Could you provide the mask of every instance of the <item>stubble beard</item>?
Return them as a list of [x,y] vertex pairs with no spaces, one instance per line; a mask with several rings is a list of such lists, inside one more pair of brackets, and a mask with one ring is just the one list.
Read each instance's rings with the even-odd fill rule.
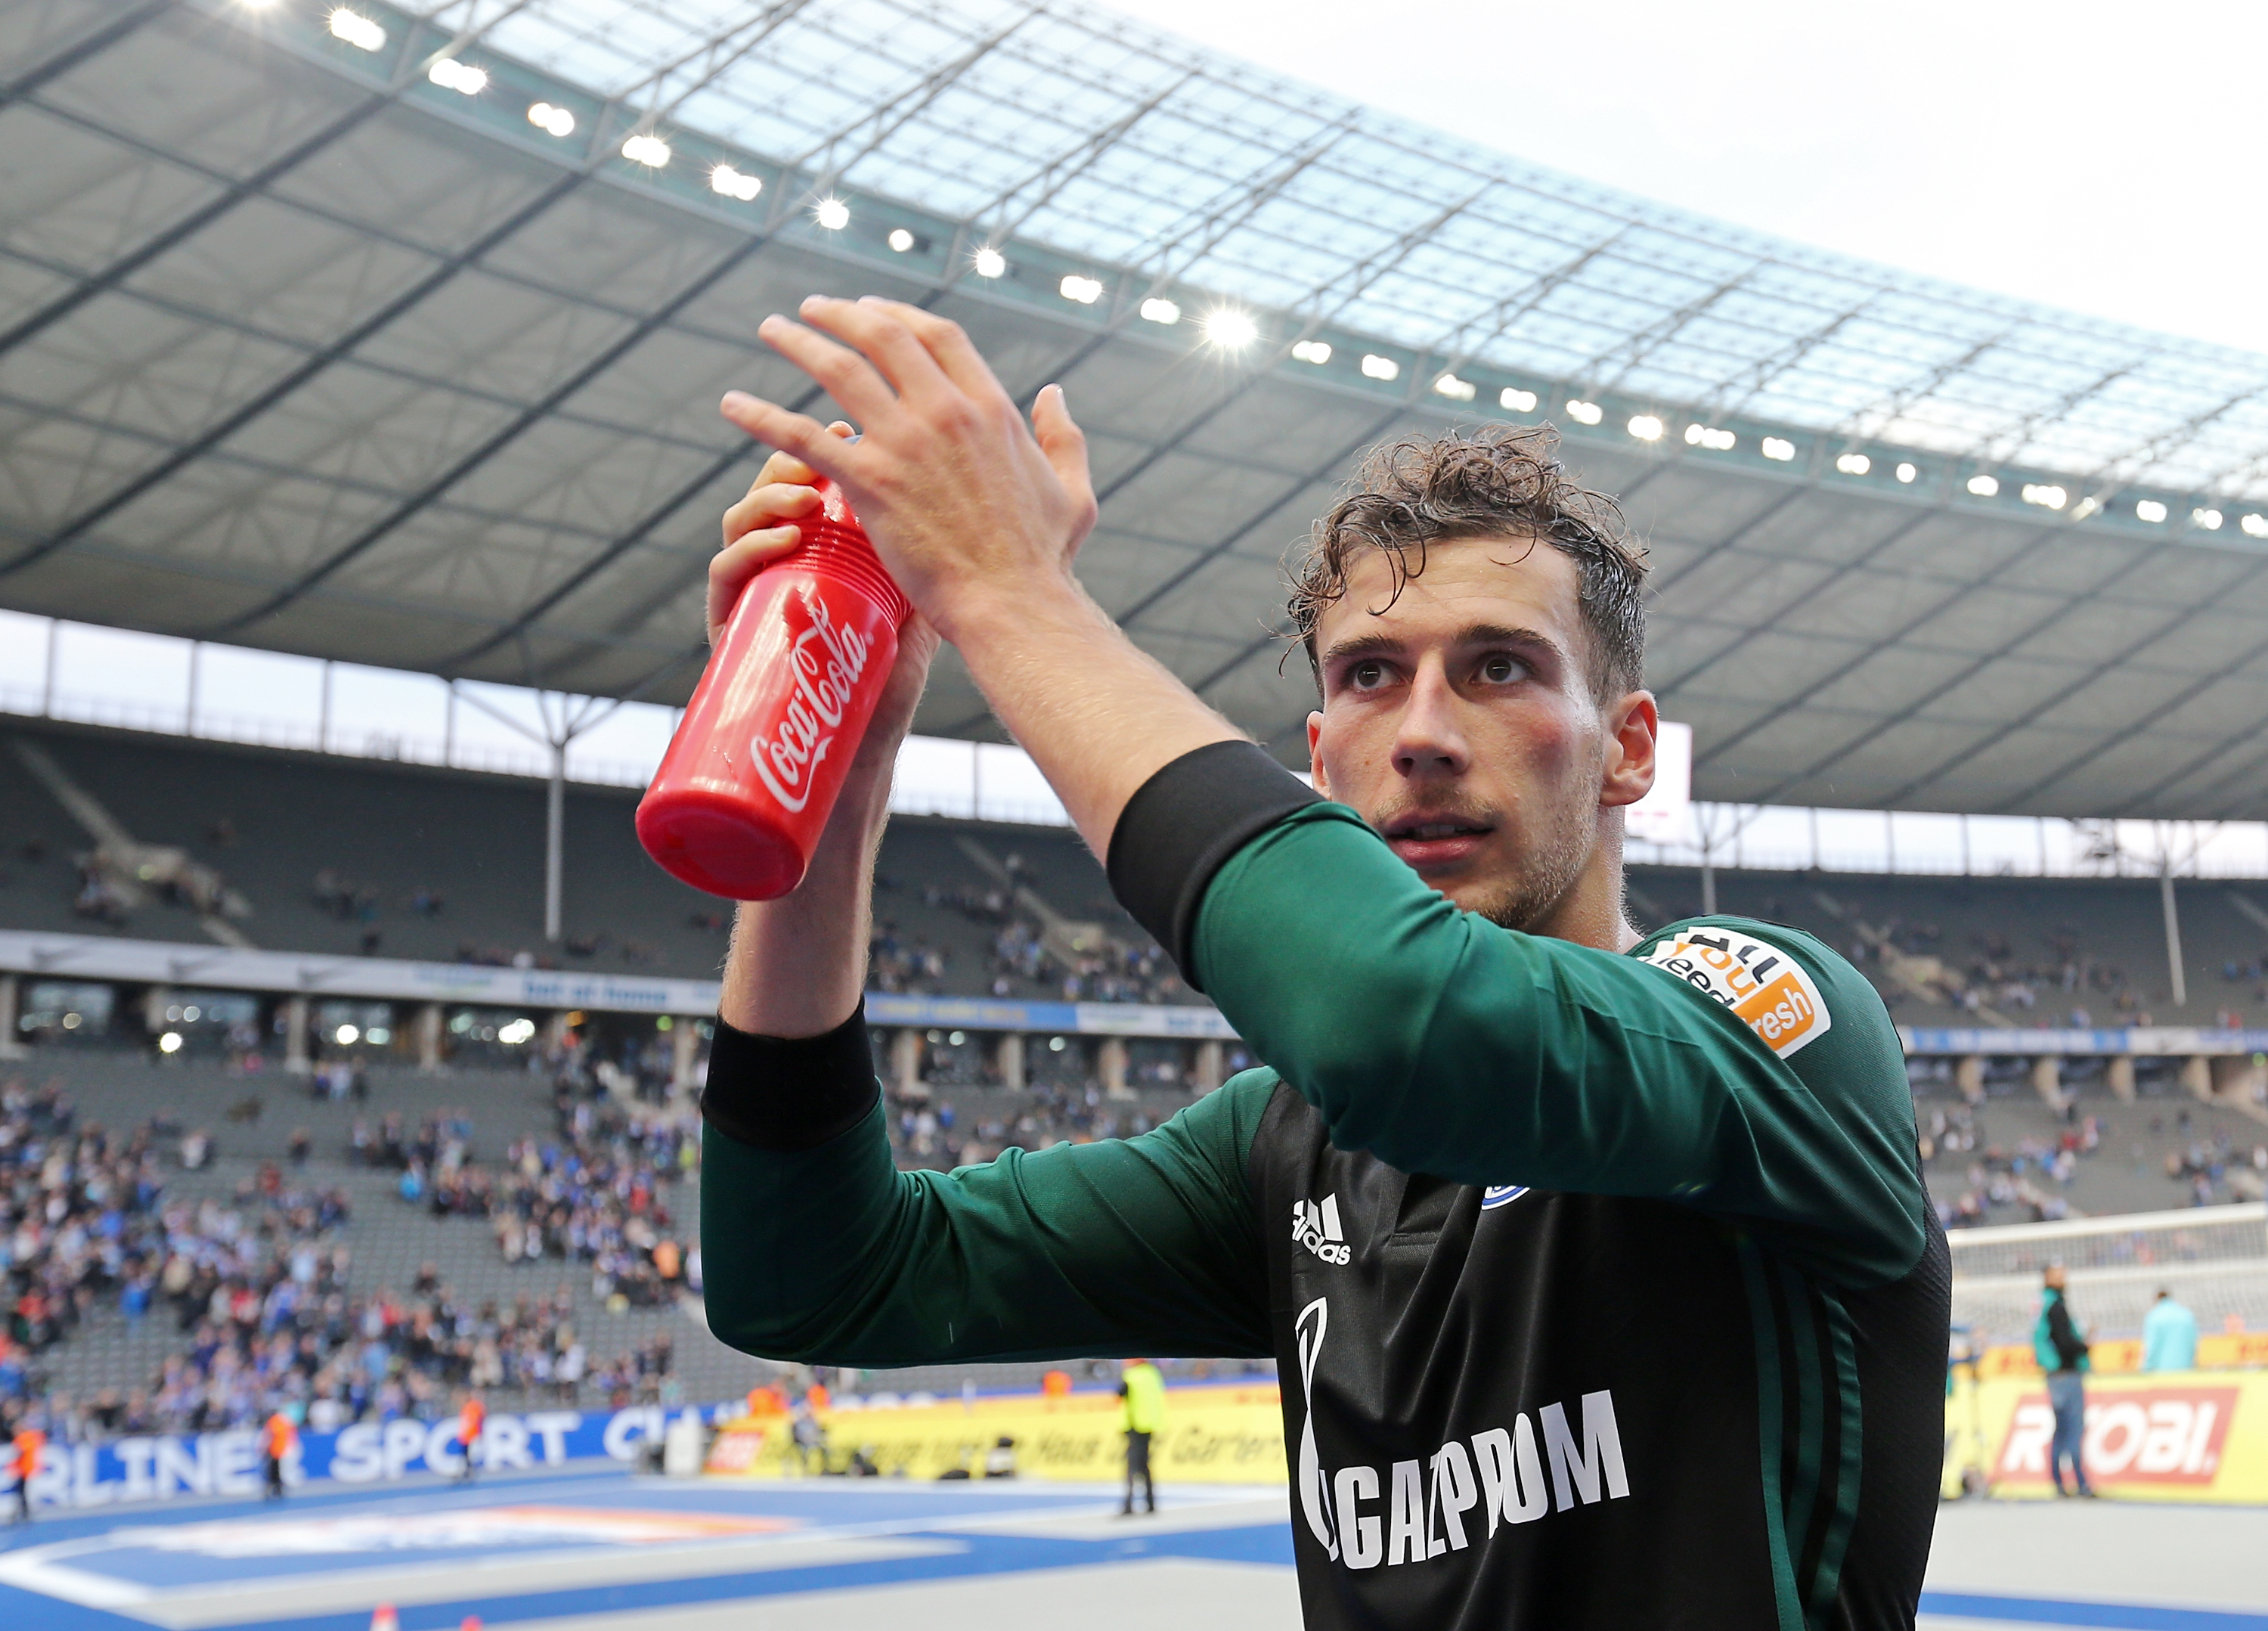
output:
[[1517,860],[1513,876],[1491,882],[1466,908],[1503,928],[1535,934],[1559,906],[1587,868],[1596,833],[1579,820],[1555,819],[1539,844]]

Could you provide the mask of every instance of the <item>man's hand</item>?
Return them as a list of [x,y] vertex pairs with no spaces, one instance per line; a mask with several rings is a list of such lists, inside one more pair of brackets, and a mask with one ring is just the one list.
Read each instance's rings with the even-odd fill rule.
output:
[[1028,424],[958,325],[913,306],[873,298],[854,301],[813,296],[800,308],[806,327],[773,315],[758,332],[858,418],[865,434],[854,443],[805,416],[736,391],[723,400],[725,416],[760,439],[836,481],[846,493],[890,572],[915,604],[947,637],[988,598],[1071,592],[1070,563],[1096,519],[1084,439],[1055,385],[1041,391]]
[[[897,751],[909,728],[939,638],[918,611],[901,629],[895,661],[802,884],[777,901],[742,904],[726,965],[720,1011],[728,1022],[759,1034],[788,1037],[818,1036],[841,1023],[858,1007],[866,970],[872,867],[887,814],[887,796]],[[712,646],[752,578],[801,542],[797,520],[815,508],[817,471],[789,454],[778,453],[767,461],[747,494],[724,515],[723,544],[710,570],[707,623]],[[850,426],[838,422],[822,432],[838,439],[850,436]]]
[[859,419],[863,434],[854,442],[780,406],[735,391],[723,399],[725,416],[757,438],[836,481],[850,499],[888,570],[930,624],[958,648],[999,720],[1033,756],[1094,852],[1103,857],[1124,803],[1157,769],[1196,748],[1241,735],[1161,666],[1135,647],[1076,583],[1071,564],[1097,515],[1082,437],[1055,386],[1041,391],[1028,424],[957,325],[899,302],[812,298],[800,309],[807,327],[770,316],[759,333]]

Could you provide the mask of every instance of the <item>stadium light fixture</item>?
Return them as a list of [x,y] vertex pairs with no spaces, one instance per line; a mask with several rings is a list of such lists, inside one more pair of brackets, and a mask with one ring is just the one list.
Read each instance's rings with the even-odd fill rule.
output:
[[984,246],[976,251],[973,259],[973,267],[978,276],[989,279],[996,279],[1005,275],[1007,269],[1007,263],[1003,255],[995,247]]
[[2198,507],[2192,510],[2191,520],[2194,525],[2202,529],[2210,531],[2220,529],[2224,518],[2220,510],[2205,507]]
[[353,11],[342,7],[330,12],[328,20],[328,32],[335,37],[350,45],[367,52],[376,52],[386,44],[387,32],[379,23]]
[[179,1052],[183,1044],[183,1037],[177,1031],[167,1031],[159,1037],[158,1045],[164,1054],[170,1055]]
[[657,169],[666,166],[672,156],[672,150],[664,140],[650,134],[639,133],[626,138],[621,149],[622,155],[634,163]]
[[1145,320],[1167,326],[1177,324],[1182,318],[1181,309],[1176,303],[1169,299],[1152,297],[1143,301],[1139,308],[1139,316]]
[[2000,488],[1997,478],[1988,474],[1980,474],[1971,476],[1966,484],[1966,489],[1971,495],[1982,498],[1996,497]]
[[2059,511],[2063,508],[2068,500],[2068,494],[2062,486],[2042,483],[2025,483],[2021,491],[2021,497],[2025,503]]
[[1538,399],[1535,393],[1513,387],[1505,387],[1499,394],[1499,406],[1506,410],[1518,412],[1532,412],[1536,406]]
[[2240,520],[2240,529],[2250,537],[2268,539],[2268,516],[2258,513],[2248,513]]
[[1902,483],[1911,484],[1917,479],[1918,473],[1918,467],[1910,462],[1901,462],[1896,468],[1895,473],[1896,479]]
[[571,134],[576,127],[576,121],[571,111],[540,100],[531,105],[527,111],[528,121],[556,138],[563,138]]
[[761,192],[762,184],[760,179],[740,172],[731,165],[720,163],[711,170],[710,178],[712,192],[742,202],[753,202]]
[[1204,337],[1209,343],[1224,350],[1239,351],[1252,343],[1259,336],[1259,326],[1248,314],[1239,309],[1224,307],[1214,310],[1204,317],[1202,326]]
[[841,199],[830,196],[819,201],[814,210],[814,217],[818,225],[830,231],[839,231],[847,226],[850,218],[849,206]]
[[443,57],[436,60],[429,70],[429,79],[436,85],[468,95],[476,95],[485,89],[490,77],[484,70],[470,66],[453,58]]
[[1855,476],[1864,476],[1871,472],[1871,460],[1867,454],[1855,453],[1845,453],[1837,458],[1837,469],[1840,473]]
[[1726,429],[1705,425],[1697,422],[1687,425],[1684,436],[1687,444],[1714,451],[1730,451],[1737,445],[1736,434]]
[[1640,415],[1632,417],[1627,423],[1628,432],[1634,438],[1650,442],[1660,440],[1664,433],[1664,424],[1659,417],[1652,415]]
[[2138,500],[2135,506],[2135,513],[2138,520],[2152,524],[2162,524],[2167,519],[2169,512],[2167,506],[2160,501],[2147,498]]
[[1461,379],[1450,373],[1446,373],[1436,380],[1432,388],[1438,394],[1459,402],[1471,402],[1476,397],[1477,388],[1474,383]]
[[1332,354],[1332,347],[1329,343],[1314,340],[1304,340],[1294,343],[1291,349],[1291,355],[1293,359],[1316,365],[1327,365]]
[[1398,378],[1401,367],[1397,360],[1380,355],[1366,353],[1360,363],[1360,372],[1366,378],[1389,382]]
[[1578,399],[1568,401],[1565,405],[1568,414],[1577,422],[1588,426],[1596,426],[1603,418],[1603,410],[1598,404]]
[[1778,461],[1789,461],[1794,460],[1796,449],[1793,442],[1782,438],[1766,437],[1762,439],[1760,450],[1766,458]]
[[1059,292],[1063,298],[1084,305],[1094,305],[1104,292],[1104,284],[1101,280],[1071,273],[1063,277],[1059,284]]
[[916,246],[916,236],[909,230],[902,227],[893,230],[887,236],[887,246],[894,252],[902,254],[910,252]]
[[338,1025],[335,1033],[335,1039],[340,1045],[350,1045],[360,1040],[361,1033],[357,1027],[350,1023]]

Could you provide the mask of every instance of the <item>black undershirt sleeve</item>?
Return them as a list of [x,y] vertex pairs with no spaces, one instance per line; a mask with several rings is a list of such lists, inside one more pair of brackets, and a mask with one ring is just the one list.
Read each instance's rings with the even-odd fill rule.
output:
[[701,1107],[703,1117],[716,1130],[757,1149],[790,1154],[817,1148],[861,1123],[880,1096],[873,1063],[862,1003],[848,1020],[831,1031],[808,1038],[779,1038],[746,1033],[718,1019]]
[[1236,741],[1209,744],[1175,758],[1148,779],[1128,802],[1113,831],[1107,863],[1108,878],[1117,899],[1174,958],[1186,983],[1197,989],[1191,946],[1199,906],[1217,870],[1250,838],[1320,797],[1252,742]]

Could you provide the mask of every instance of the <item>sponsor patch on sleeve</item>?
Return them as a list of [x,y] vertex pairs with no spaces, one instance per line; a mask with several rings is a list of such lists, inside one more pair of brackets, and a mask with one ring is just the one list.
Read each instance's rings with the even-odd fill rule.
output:
[[1786,1059],[1831,1029],[1831,1018],[1812,978],[1793,957],[1767,940],[1731,930],[1697,926],[1674,929],[1641,956],[1640,960],[1666,970],[1735,1013],[1777,1056]]

